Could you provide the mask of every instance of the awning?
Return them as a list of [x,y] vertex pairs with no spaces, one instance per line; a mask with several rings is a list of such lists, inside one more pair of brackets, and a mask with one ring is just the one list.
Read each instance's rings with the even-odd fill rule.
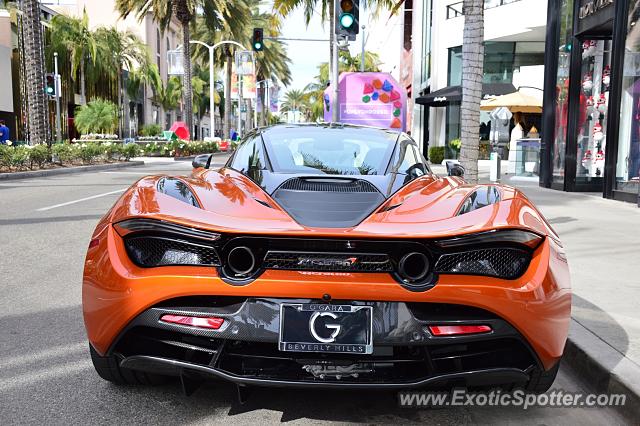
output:
[[[453,103],[460,103],[462,99],[462,86],[457,85],[455,86],[449,86],[416,98],[416,103],[422,105],[434,107],[443,107]],[[510,83],[483,83],[483,89],[482,94],[484,99],[491,96],[498,96],[516,92],[516,88]]]
[[481,101],[481,110],[490,111],[499,107],[506,107],[513,113],[519,112],[524,113],[542,113],[542,99],[518,91],[513,93]]

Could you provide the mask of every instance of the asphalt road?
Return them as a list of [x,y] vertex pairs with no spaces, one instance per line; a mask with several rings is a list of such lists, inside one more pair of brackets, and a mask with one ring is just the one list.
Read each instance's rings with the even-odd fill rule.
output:
[[[208,384],[190,397],[183,396],[177,383],[156,387],[118,387],[101,380],[95,373],[90,362],[81,311],[81,282],[84,257],[91,233],[96,223],[127,186],[144,175],[163,173],[186,174],[190,169],[190,163],[170,161],[110,171],[0,182],[0,377],[0,423],[4,425],[25,423],[58,424],[116,424],[178,423],[203,424],[235,422],[241,424],[274,423],[280,421],[303,423],[323,421],[347,423],[513,424],[524,425],[559,424],[624,424],[623,420],[610,408],[541,408],[467,407],[428,409],[407,409],[398,407],[396,394],[386,392],[351,392],[256,389],[244,406],[236,402],[234,386],[223,383]],[[589,393],[589,385],[563,364],[554,388]],[[216,163],[224,162],[222,157],[216,157]]]

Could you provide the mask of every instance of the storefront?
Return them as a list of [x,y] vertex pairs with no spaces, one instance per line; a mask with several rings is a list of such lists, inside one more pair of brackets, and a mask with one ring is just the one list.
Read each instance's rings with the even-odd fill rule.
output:
[[541,185],[559,190],[574,191],[602,192],[605,197],[639,203],[640,176],[640,29],[635,26],[640,20],[640,0],[549,0],[547,34],[545,57],[545,90],[543,124],[544,129],[541,159]]

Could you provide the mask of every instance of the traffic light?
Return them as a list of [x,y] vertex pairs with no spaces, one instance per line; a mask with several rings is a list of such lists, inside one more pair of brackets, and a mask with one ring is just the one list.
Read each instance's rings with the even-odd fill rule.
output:
[[52,73],[47,73],[45,76],[46,79],[45,84],[45,92],[48,96],[55,97],[56,95],[56,90],[55,75]]
[[335,27],[335,34],[339,36],[345,36],[350,40],[355,40],[356,36],[359,32],[359,0],[335,0],[335,14],[336,18]]
[[264,47],[264,33],[262,28],[254,28],[253,30],[252,43],[252,47],[254,51],[262,51]]

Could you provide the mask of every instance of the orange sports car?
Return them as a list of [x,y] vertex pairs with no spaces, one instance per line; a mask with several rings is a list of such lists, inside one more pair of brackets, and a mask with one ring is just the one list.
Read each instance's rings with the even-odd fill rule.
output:
[[466,185],[461,167],[453,165],[448,176],[435,176],[413,140],[405,134],[367,127],[328,125],[280,125],[256,130],[246,136],[222,169],[210,169],[212,155],[198,156],[190,176],[147,176],[127,190],[98,224],[89,244],[83,278],[83,310],[93,363],[100,377],[116,383],[151,383],[166,376],[178,376],[188,394],[204,380],[217,378],[235,382],[241,393],[252,386],[407,389],[428,386],[485,386],[517,384],[533,391],[545,391],[553,383],[566,340],[570,318],[571,294],[567,261],[560,239],[534,205],[516,188],[493,184]]

